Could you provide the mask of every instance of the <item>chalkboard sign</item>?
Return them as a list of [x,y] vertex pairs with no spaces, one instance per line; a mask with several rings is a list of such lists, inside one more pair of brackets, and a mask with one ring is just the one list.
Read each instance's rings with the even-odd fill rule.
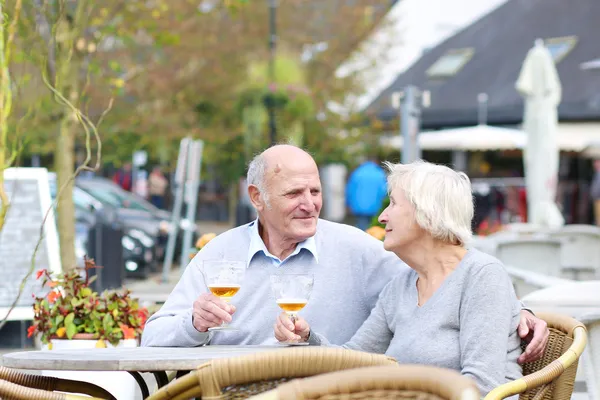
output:
[[[4,226],[0,233],[0,319],[4,318],[7,312],[17,295],[21,281],[29,270],[36,245],[39,240],[44,217],[52,205],[49,187],[47,170],[43,168],[11,168],[4,171],[5,183],[5,190],[10,200],[10,208],[6,217]],[[59,247],[54,215],[51,211],[44,226],[43,238],[35,259],[35,270],[46,269],[53,272],[61,272]],[[24,291],[18,303],[18,308],[8,317],[12,320],[31,319],[32,311],[32,295],[40,286],[36,284],[35,273],[28,281]]]

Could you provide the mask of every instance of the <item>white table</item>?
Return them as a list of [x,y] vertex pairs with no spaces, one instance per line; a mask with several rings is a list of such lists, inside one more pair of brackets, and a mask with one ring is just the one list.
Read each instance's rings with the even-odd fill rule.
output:
[[95,371],[125,371],[132,375],[140,387],[144,398],[149,397],[149,389],[139,372],[150,372],[154,374],[159,388],[168,383],[166,371],[190,371],[204,363],[215,359],[242,356],[267,351],[284,351],[287,347],[282,345],[266,346],[210,346],[187,348],[166,348],[152,347],[118,348],[75,350],[30,351],[9,353],[4,355],[2,360],[5,367],[17,369],[38,370]]

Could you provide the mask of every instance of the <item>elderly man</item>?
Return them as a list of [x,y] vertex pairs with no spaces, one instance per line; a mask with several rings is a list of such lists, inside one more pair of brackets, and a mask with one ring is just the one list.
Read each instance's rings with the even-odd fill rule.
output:
[[[317,165],[309,154],[295,146],[279,145],[266,150],[251,162],[248,172],[248,188],[250,199],[258,214],[257,221],[230,230],[220,235],[207,244],[188,265],[182,277],[161,309],[148,320],[142,338],[142,346],[168,346],[189,347],[210,344],[230,344],[243,345],[276,343],[272,327],[280,311],[271,292],[269,275],[282,271],[290,273],[310,273],[314,275],[314,286],[309,303],[302,311],[303,316],[334,344],[342,344],[348,341],[368,317],[382,289],[403,269],[408,267],[393,254],[384,250],[381,242],[356,228],[319,219],[322,204],[321,187]],[[247,267],[244,282],[230,305],[210,293],[202,273],[202,262],[220,259],[245,261]],[[525,310],[521,312],[520,337],[529,336],[530,343],[520,361],[529,361],[541,357],[548,335],[546,324]],[[209,332],[208,328],[219,326],[223,321],[240,330]]]

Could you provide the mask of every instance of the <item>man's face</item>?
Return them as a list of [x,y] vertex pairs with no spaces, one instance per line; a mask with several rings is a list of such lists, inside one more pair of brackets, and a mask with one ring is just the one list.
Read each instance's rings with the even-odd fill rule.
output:
[[316,227],[322,204],[321,185],[317,167],[313,164],[304,166],[295,166],[290,168],[282,167],[277,169],[268,175],[266,181],[268,197],[268,207],[266,203],[259,211],[266,228],[274,231],[281,237],[299,242],[313,236],[316,232]]

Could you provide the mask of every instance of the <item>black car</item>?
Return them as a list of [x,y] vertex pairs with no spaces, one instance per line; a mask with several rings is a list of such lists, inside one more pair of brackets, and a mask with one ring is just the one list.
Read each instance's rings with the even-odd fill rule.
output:
[[[154,256],[157,245],[156,240],[141,229],[134,226],[120,223],[117,217],[117,211],[109,205],[101,202],[81,189],[74,186],[73,191],[73,197],[75,208],[75,243],[78,266],[83,267],[83,256],[95,253],[89,243],[90,232],[98,223],[108,225],[122,233],[121,243],[123,254],[123,267],[127,277],[146,277],[149,272],[155,270],[157,261]],[[50,174],[50,188],[52,199],[56,197],[56,189],[55,174]]]
[[[158,243],[156,256],[159,260],[163,260],[169,234],[172,230],[172,213],[160,209],[141,197],[124,190],[109,179],[97,177],[78,179],[75,185],[100,201],[109,204],[117,209],[119,219],[123,220],[125,224],[135,225],[149,234],[155,237]],[[184,230],[193,230],[193,243],[197,238],[197,225],[185,219],[181,219],[176,239],[175,254],[176,259],[180,257]]]

